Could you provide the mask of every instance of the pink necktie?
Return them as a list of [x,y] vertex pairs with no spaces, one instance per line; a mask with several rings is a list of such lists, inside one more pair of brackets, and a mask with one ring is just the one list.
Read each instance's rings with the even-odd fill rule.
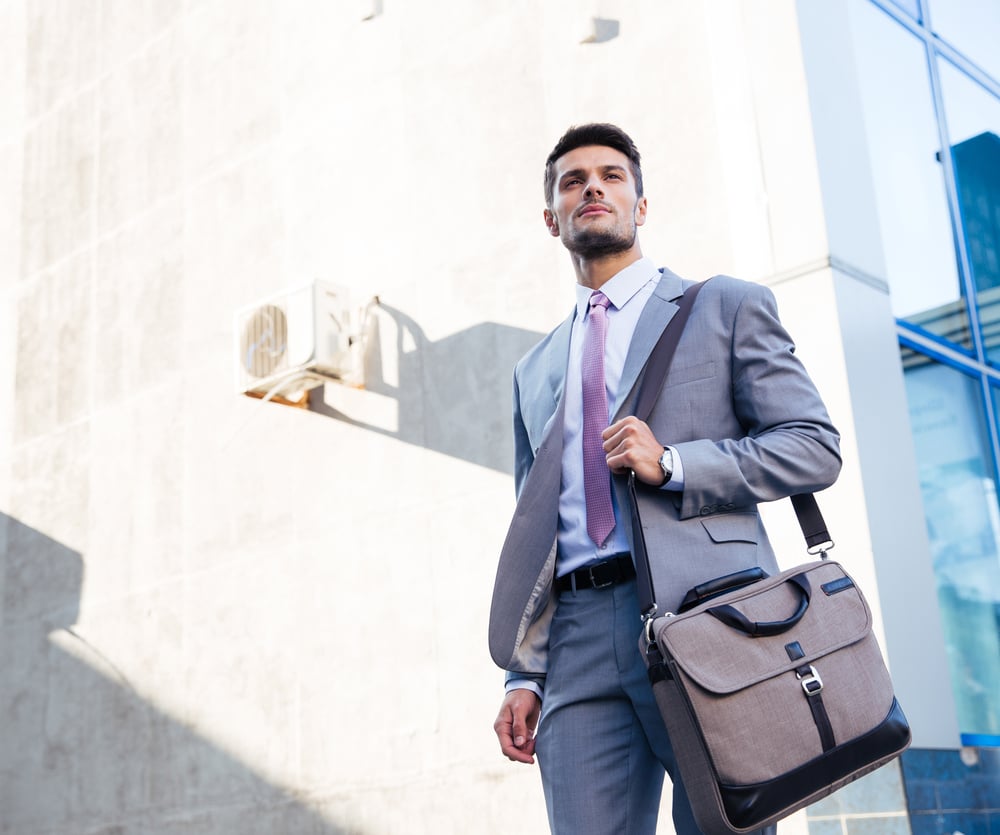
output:
[[608,425],[609,418],[604,369],[604,355],[607,324],[606,310],[611,301],[601,292],[595,290],[590,299],[590,309],[583,349],[582,370],[583,416],[583,447],[584,479],[588,535],[600,548],[616,525],[610,487],[610,474],[606,461],[601,434]]

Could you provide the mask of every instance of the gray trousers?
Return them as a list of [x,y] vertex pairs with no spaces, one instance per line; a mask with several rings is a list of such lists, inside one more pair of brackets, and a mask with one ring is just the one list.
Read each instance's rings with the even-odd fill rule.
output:
[[549,665],[536,744],[551,832],[555,835],[655,835],[664,773],[669,774],[673,784],[673,823],[677,835],[700,835],[676,765],[668,736],[657,708],[638,647],[640,623],[635,581],[606,588],[562,592],[550,632]]

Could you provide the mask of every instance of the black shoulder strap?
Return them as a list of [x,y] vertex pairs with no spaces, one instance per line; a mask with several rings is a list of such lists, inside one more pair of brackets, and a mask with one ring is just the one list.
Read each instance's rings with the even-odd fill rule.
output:
[[658,397],[664,383],[682,332],[698,294],[706,281],[689,286],[678,302],[678,309],[663,330],[648,359],[643,372],[634,412],[636,417],[643,421],[647,420]]
[[[702,281],[689,287],[678,302],[678,310],[666,326],[652,351],[644,369],[636,402],[635,415],[643,421],[647,420],[662,388],[683,330],[699,292],[706,282]],[[651,569],[638,507],[635,473],[630,471],[628,477],[630,516],[640,610],[644,617],[655,615],[657,607]],[[790,497],[810,553],[815,549],[825,558],[825,548],[833,545],[815,498],[812,494],[803,494]]]

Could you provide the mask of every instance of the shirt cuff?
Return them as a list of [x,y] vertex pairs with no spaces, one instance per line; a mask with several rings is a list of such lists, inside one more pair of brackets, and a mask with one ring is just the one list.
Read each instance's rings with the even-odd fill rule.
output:
[[661,485],[660,489],[672,491],[682,491],[684,486],[684,473],[682,461],[677,449],[667,444],[666,449],[670,450],[672,456],[673,466],[671,477],[665,484]]
[[508,680],[505,684],[505,694],[517,689],[527,689],[532,691],[541,699],[543,696],[543,689],[536,680],[524,678],[526,679],[514,679]]

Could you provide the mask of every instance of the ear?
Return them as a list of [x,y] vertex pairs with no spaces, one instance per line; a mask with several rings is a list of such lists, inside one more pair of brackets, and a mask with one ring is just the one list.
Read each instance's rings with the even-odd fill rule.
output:
[[551,210],[545,209],[543,213],[544,221],[551,235],[555,237],[559,236],[558,220]]
[[635,211],[635,221],[637,226],[641,226],[645,223],[647,212],[647,202],[645,196],[639,198],[636,204]]

